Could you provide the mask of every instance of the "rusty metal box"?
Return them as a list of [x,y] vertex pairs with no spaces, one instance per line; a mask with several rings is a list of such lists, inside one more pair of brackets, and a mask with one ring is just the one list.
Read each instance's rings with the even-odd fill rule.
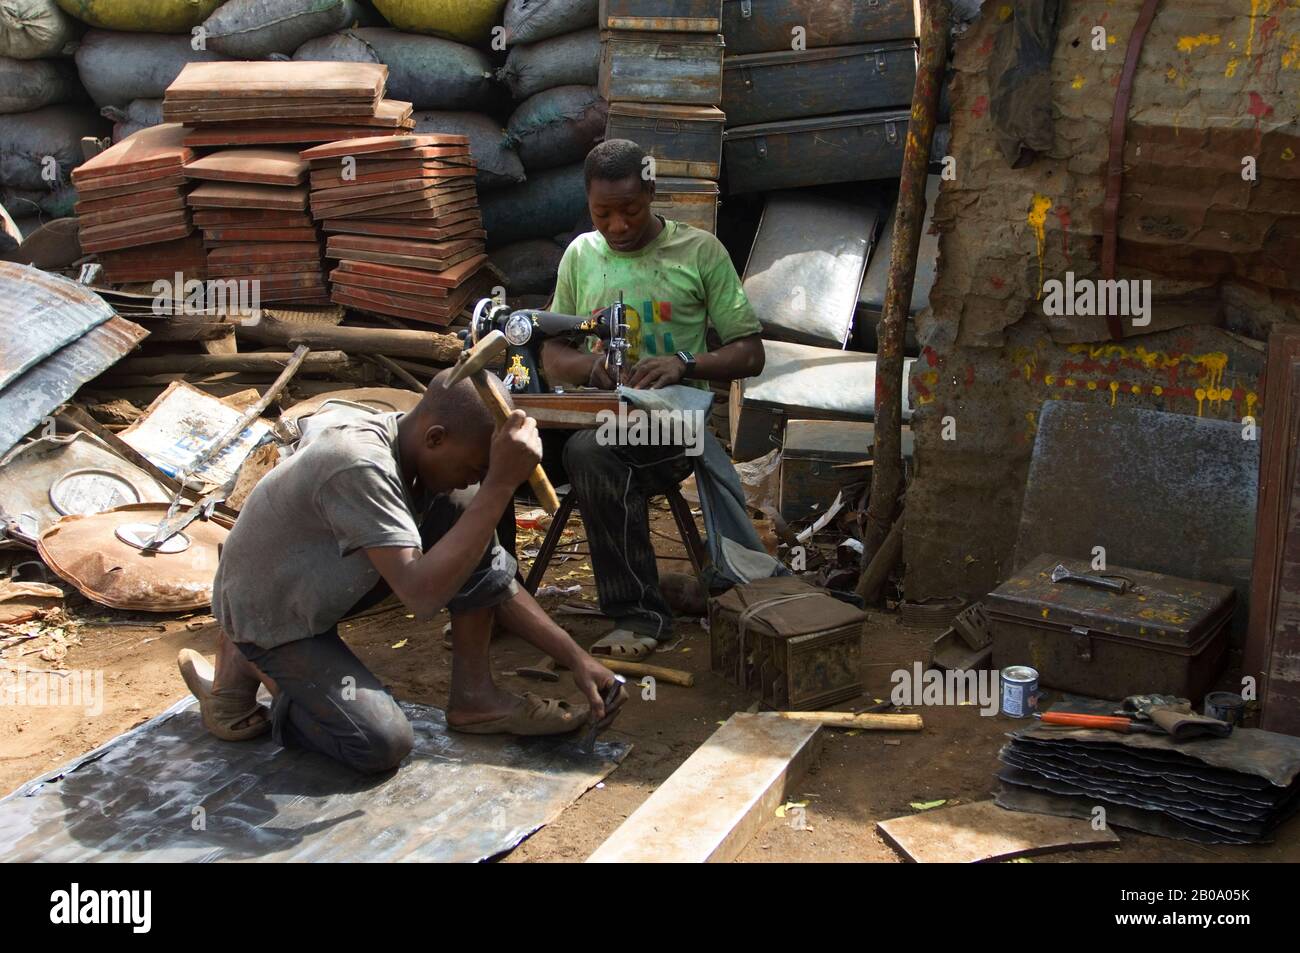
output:
[[723,107],[730,127],[841,113],[910,106],[915,83],[916,53],[914,41],[906,40],[887,43],[832,47],[811,50],[770,52],[725,57],[723,80]]
[[[834,501],[839,492],[850,486],[870,480],[872,469],[864,462],[872,460],[874,447],[874,424],[870,422],[823,420],[792,420],[787,421],[782,452],[779,508],[782,518],[789,523],[810,521],[821,515]],[[910,469],[914,442],[910,425],[902,427],[902,446],[905,468]],[[846,498],[845,503],[856,502]]]
[[918,37],[919,13],[916,0],[724,0],[722,12],[722,32],[726,37],[731,52],[735,55],[793,49],[797,30],[802,30],[802,41],[806,49],[857,43],[912,38]]
[[896,178],[900,175],[910,112],[906,108],[773,122],[727,129],[724,133],[724,155],[728,188],[732,194],[843,182]]
[[610,104],[605,139],[626,139],[634,141],[655,159],[655,175],[707,179],[716,181],[720,175],[724,113],[715,106],[691,106],[657,103],[628,103]]
[[661,176],[656,179],[656,193],[652,208],[656,214],[714,233],[716,229],[719,189],[715,182],[701,179]]
[[599,0],[599,26],[605,30],[693,32],[721,33],[722,0]]
[[[1070,693],[1117,700],[1134,694],[1167,693],[1197,701],[1209,690],[1226,663],[1228,632],[1235,601],[1235,589],[1225,585],[1178,578],[1167,574],[1112,567],[1101,573],[1092,570],[1089,561],[1044,554],[1033,559],[984,599],[993,638],[994,663],[1000,668],[1010,665],[1030,665],[1038,671],[1042,685]],[[1119,593],[1068,580],[1053,582],[1053,571],[1059,564],[1072,573],[1128,581],[1127,591]]]
[[862,628],[867,614],[798,578],[790,575],[740,585],[709,601],[711,671],[758,695],[763,704],[777,710],[816,710],[862,693],[860,673]]
[[721,102],[724,44],[722,36],[714,34],[649,32],[645,31],[602,31],[599,93],[608,102],[647,102],[718,106]]

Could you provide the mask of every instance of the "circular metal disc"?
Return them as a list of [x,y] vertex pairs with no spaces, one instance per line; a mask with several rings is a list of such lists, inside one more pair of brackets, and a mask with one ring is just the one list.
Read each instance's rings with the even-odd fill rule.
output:
[[[125,523],[116,528],[115,535],[121,541],[142,551],[154,536],[158,527],[156,523]],[[183,552],[189,548],[191,540],[183,533],[177,533],[161,545],[156,551],[165,554],[174,554]]]
[[141,502],[141,496],[138,490],[123,476],[110,470],[99,468],[85,468],[68,472],[55,482],[49,492],[50,503],[59,514],[84,516],[99,513],[121,506]]

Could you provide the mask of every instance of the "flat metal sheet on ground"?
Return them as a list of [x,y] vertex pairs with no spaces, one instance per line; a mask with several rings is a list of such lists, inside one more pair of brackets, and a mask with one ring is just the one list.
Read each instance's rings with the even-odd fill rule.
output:
[[1243,440],[1241,423],[1162,412],[1069,401],[1046,401],[1042,407],[1025,493],[1015,557],[1016,568],[1045,552],[1091,560],[1096,546],[1104,547],[1106,563],[1233,586],[1239,595],[1233,623],[1235,644],[1240,640],[1247,618],[1258,489],[1259,440]]
[[631,745],[599,741],[592,756],[578,752],[576,736],[522,739],[504,736],[467,736],[447,732],[442,710],[402,702],[415,730],[416,748],[394,774],[361,776],[318,754],[281,748],[268,738],[239,743],[220,742],[203,729],[194,699],[188,699],[60,770],[23,786],[0,803],[0,862],[353,861],[478,862],[501,855],[559,815],[567,806],[609,774],[626,755]]
[[989,861],[1061,850],[1110,846],[1120,841],[1111,830],[1096,830],[1086,821],[1052,817],[1048,815],[1018,812],[1001,808],[992,801],[982,801],[881,821],[876,825],[886,839],[908,859],[923,863],[968,863]]

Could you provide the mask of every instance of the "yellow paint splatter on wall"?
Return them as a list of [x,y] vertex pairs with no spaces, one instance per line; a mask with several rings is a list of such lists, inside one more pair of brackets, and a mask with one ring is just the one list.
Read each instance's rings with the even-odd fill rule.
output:
[[1295,152],[1289,147],[1285,147],[1281,154],[1281,158],[1285,161],[1292,161],[1295,157]]
[[1218,34],[1210,34],[1202,33],[1194,36],[1190,35],[1180,37],[1176,45],[1179,52],[1190,53],[1203,46],[1216,46],[1220,44],[1222,37]]
[[1083,88],[1086,83],[1085,77],[1080,74],[1077,74],[1072,81],[1071,85],[1073,89],[1078,90]]
[[1260,8],[1261,0],[1251,0],[1251,8],[1249,25],[1249,29],[1245,53],[1248,58],[1253,54],[1253,43],[1255,32],[1255,22],[1260,13]]
[[1037,244],[1037,254],[1039,269],[1038,290],[1035,300],[1041,300],[1043,293],[1045,258],[1045,225],[1048,214],[1053,205],[1052,201],[1049,197],[1035,193],[1027,217],[1027,221],[1035,235]]
[[1113,381],[1108,385],[1111,393],[1111,399],[1110,406],[1115,407],[1117,403],[1117,399],[1119,388],[1119,382]]
[[1226,78],[1232,78],[1236,72],[1240,61],[1234,57],[1228,61],[1224,74]]
[[1282,53],[1281,62],[1283,69],[1300,69],[1300,33],[1290,34],[1286,42],[1286,47]]

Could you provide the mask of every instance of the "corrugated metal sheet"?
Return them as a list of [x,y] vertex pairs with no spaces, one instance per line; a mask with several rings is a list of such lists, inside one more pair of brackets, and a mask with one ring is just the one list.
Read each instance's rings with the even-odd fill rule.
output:
[[89,289],[70,280],[29,266],[8,262],[0,262],[0,389],[5,388],[27,370],[113,316],[113,310]]
[[102,373],[135,348],[149,334],[144,328],[116,316],[111,317],[24,372],[0,391],[0,453],[7,453],[26,434],[75,393],[81,385]]

